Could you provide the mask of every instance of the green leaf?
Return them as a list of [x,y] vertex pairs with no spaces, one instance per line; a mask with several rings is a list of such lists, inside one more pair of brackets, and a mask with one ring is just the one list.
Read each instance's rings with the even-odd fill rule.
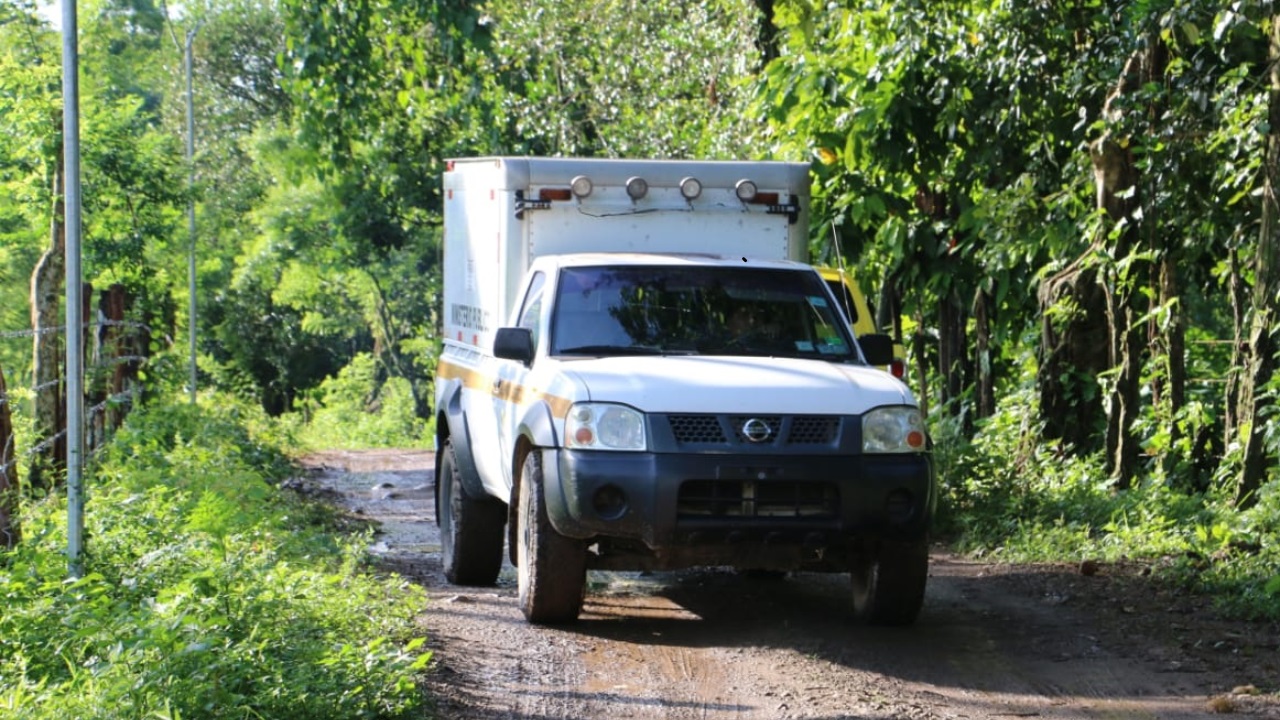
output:
[[1269,595],[1280,596],[1280,575],[1276,575],[1267,582],[1264,587],[1264,591]]

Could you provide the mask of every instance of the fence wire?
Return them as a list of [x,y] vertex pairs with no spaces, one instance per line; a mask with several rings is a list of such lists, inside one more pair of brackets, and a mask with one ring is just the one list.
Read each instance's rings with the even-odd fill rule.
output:
[[[8,478],[9,471],[19,466],[22,462],[39,455],[50,449],[67,435],[68,430],[64,429],[46,438],[28,450],[20,454],[15,454],[13,459],[9,463],[0,464],[0,477]],[[85,417],[86,425],[91,426],[98,415],[103,413],[112,405],[124,400],[131,401],[141,393],[142,388],[133,388],[113,395],[85,410]],[[6,453],[0,453],[0,457],[8,453],[12,453],[15,442],[15,434],[11,433],[6,442]],[[90,456],[96,455],[101,447],[91,448]]]
[[[7,331],[0,331],[0,339],[28,338],[40,335],[63,333],[66,328],[65,324],[35,329],[27,329]],[[117,321],[106,319],[83,323],[81,327],[84,331],[93,328],[118,327],[141,329],[149,332],[153,329],[149,324],[135,321]]]
[[[65,428],[50,436],[43,438],[39,443],[22,453],[15,453],[16,433],[12,432],[3,441],[4,445],[0,457],[11,456],[11,461],[0,465],[0,477],[8,479],[10,472],[26,461],[47,451],[68,435]],[[122,401],[131,401],[141,393],[142,388],[136,387],[110,396],[85,410],[84,421],[86,426],[92,426],[98,415],[105,412],[109,407]],[[93,322],[87,322],[82,325],[83,330],[117,327],[141,330],[151,333],[152,329],[149,324],[133,321],[117,321],[101,319]],[[32,337],[65,332],[66,325],[42,328],[5,331],[0,331],[0,340]],[[110,357],[94,364],[94,368],[112,367],[127,363],[147,364],[151,358],[139,355],[122,355]],[[33,395],[60,385],[67,379],[64,375],[30,387],[27,391]],[[0,408],[8,405],[11,409],[17,388],[13,388],[6,392],[0,392]],[[93,448],[90,453],[95,455],[100,448]]]

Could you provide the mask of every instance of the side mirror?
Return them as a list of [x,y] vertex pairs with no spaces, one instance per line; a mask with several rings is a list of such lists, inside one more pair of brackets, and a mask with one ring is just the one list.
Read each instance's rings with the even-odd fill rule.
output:
[[866,334],[858,337],[857,341],[868,363],[877,366],[888,366],[894,359],[894,346],[892,337],[886,334]]
[[527,365],[531,363],[534,356],[534,347],[531,329],[516,327],[503,327],[497,329],[494,341],[493,350],[494,357],[517,361]]

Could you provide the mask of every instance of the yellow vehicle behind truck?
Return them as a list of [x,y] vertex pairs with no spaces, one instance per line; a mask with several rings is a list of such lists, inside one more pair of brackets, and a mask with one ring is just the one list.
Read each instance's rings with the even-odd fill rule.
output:
[[[820,265],[817,270],[841,304],[855,335],[860,336],[881,332],[876,328],[875,318],[863,293],[850,272],[846,269]],[[894,360],[885,368],[895,377],[905,381],[905,350],[901,344],[894,343]]]

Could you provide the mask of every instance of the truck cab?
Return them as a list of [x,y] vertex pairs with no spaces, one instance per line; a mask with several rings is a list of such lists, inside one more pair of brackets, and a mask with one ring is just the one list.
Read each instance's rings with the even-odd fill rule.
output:
[[[779,571],[847,572],[852,576],[854,616],[876,624],[909,624],[922,606],[937,489],[926,429],[910,389],[877,366],[890,362],[893,347],[886,336],[855,338],[821,274],[794,256],[794,237],[805,197],[795,168],[776,164],[597,161],[535,162],[539,167],[483,169],[489,180],[447,195],[466,206],[491,187],[500,216],[477,219],[446,204],[446,303],[453,325],[437,368],[437,504],[446,576],[459,584],[490,584],[497,579],[504,545],[517,568],[521,609],[531,623],[559,623],[577,619],[591,569],[661,570],[713,565]],[[500,194],[557,198],[584,176],[598,189],[642,181],[668,193],[660,202],[591,204],[503,205]],[[501,304],[486,306],[475,255],[488,251],[518,259],[520,273]],[[732,199],[745,180],[773,193],[772,211]],[[701,207],[678,188],[690,177],[722,194]],[[755,237],[752,255],[721,252],[747,236]],[[556,251],[530,252],[532,236]],[[496,249],[485,226],[501,226]],[[493,275],[505,277],[510,269],[500,262]]]

